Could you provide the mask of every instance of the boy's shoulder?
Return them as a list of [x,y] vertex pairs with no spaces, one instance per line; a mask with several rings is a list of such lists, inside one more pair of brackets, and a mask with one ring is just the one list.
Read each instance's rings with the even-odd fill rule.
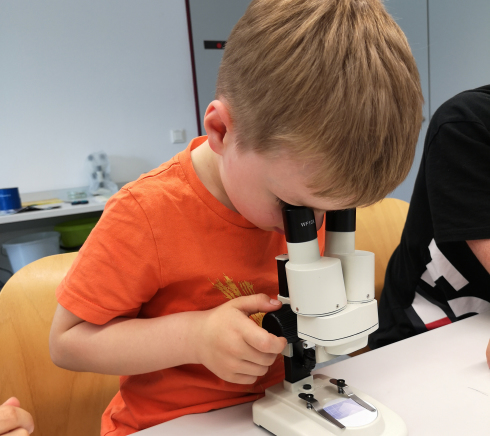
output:
[[191,158],[191,151],[206,141],[207,137],[202,136],[193,139],[186,148],[178,153],[169,160],[156,168],[148,172],[143,174],[137,179],[124,185],[122,190],[131,192],[133,195],[140,194],[155,195],[161,191],[169,193],[181,192],[184,186],[191,187],[195,187],[197,182],[197,178]]
[[489,85],[461,92],[450,98],[439,107],[434,114],[433,118],[435,124],[442,124],[450,122],[479,122],[487,125],[490,113],[490,85]]
[[163,209],[168,213],[175,209],[179,211],[194,207],[200,200],[199,190],[201,186],[191,160],[191,150],[203,142],[206,138],[200,137],[191,141],[187,148],[177,154],[169,160],[156,168],[142,175],[136,180],[126,184],[121,189],[114,197],[114,202],[118,203],[123,209],[132,207],[137,204],[149,215],[159,214]]
[[184,196],[189,203],[189,188],[181,162],[179,158],[180,153],[171,159],[152,170],[143,174],[136,180],[128,183],[121,188],[119,192],[114,195],[113,203],[119,205],[118,207],[128,211],[135,207],[142,208],[147,216],[156,214],[158,215],[163,206],[167,213],[174,209],[172,206],[176,201],[180,202]]
[[[425,143],[425,149],[428,151],[442,134],[443,140],[438,141],[439,145],[443,145],[446,150],[451,148],[455,150],[460,148],[464,143],[464,154],[468,151],[466,147],[472,142],[467,139],[472,138],[480,142],[483,137],[489,138],[490,132],[490,85],[461,92],[452,97],[443,103],[435,112],[430,121]],[[483,140],[488,144],[488,139]]]
[[182,181],[181,175],[183,171],[179,157],[180,152],[168,161],[148,172],[141,175],[135,180],[124,185],[122,189],[127,190],[133,193],[143,192],[149,190],[165,188],[169,188]]
[[138,179],[127,184],[120,191],[131,193],[136,199],[149,197],[155,203],[155,199],[167,197],[176,198],[182,198],[187,193],[192,195],[192,192],[199,188],[200,183],[194,169],[191,157],[191,151],[206,141],[207,137],[198,137],[193,139],[185,149],[178,153],[169,160],[147,173],[142,174]]

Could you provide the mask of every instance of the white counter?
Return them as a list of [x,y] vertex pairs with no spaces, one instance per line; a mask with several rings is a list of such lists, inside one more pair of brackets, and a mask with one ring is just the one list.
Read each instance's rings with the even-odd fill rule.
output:
[[[97,201],[95,197],[90,196],[82,200],[88,200],[88,204],[73,205],[67,202],[57,204],[47,205],[44,207],[53,206],[61,206],[58,208],[39,211],[30,211],[6,215],[0,215],[0,225],[5,224],[18,223],[28,221],[41,220],[41,219],[74,215],[95,212],[102,212],[105,206],[105,202]],[[56,198],[66,201],[68,201],[67,193],[70,191],[81,191],[87,188],[70,189],[51,191],[47,191],[32,193],[25,193],[21,194],[21,198],[22,202],[30,202],[38,200],[44,200]]]
[[[487,312],[368,353],[326,367],[318,371],[334,378],[344,378],[349,385],[362,391],[379,401],[400,415],[407,425],[410,436],[490,436],[490,371],[486,363],[485,352],[490,336],[490,312]],[[203,414],[188,415],[136,433],[139,436],[165,436],[169,435],[190,436],[264,436],[272,434],[252,423],[252,404],[249,403]]]
[[[49,231],[53,230],[55,226],[63,222],[77,219],[100,216],[105,207],[105,203],[97,202],[94,197],[79,200],[88,200],[88,204],[73,205],[67,202],[48,205],[44,207],[53,206],[60,206],[59,208],[39,211],[30,211],[7,215],[0,215],[0,247],[6,242],[14,238],[20,237],[30,233]],[[61,200],[68,201],[68,193],[71,191],[86,191],[87,187],[82,188],[75,188],[60,190],[29,193],[21,193],[21,202],[29,202],[59,198]],[[11,277],[11,265],[3,249],[0,253],[0,288]]]
[[93,212],[104,211],[105,203],[96,202],[93,197],[90,197],[84,200],[89,200],[89,204],[72,205],[68,203],[53,204],[52,206],[61,206],[60,208],[38,211],[30,211],[7,215],[0,215],[0,225],[5,224],[29,221],[37,220],[56,217],[73,215]]
[[[0,216],[0,225],[5,224],[29,221],[56,217],[73,215],[94,212],[103,211],[105,203],[99,203],[94,201],[93,198],[86,198],[90,202],[87,204],[73,205],[66,203],[59,204],[62,207],[54,209],[39,211],[29,211],[16,214]],[[52,206],[59,206],[56,203]]]

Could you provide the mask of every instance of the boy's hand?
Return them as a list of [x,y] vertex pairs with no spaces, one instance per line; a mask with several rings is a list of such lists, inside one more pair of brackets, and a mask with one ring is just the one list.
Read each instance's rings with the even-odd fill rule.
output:
[[248,316],[260,312],[270,312],[281,308],[281,303],[263,294],[239,297],[213,309],[203,312],[204,319],[196,338],[196,351],[198,361],[223,380],[234,383],[243,384],[253,384],[257,378],[267,373],[268,369],[274,362],[278,354],[282,352],[287,343],[285,338],[272,335],[252,321]]
[[12,397],[0,406],[0,435],[19,436],[26,436],[32,433],[34,429],[33,421],[31,415],[27,412],[20,408],[20,403],[16,398]]

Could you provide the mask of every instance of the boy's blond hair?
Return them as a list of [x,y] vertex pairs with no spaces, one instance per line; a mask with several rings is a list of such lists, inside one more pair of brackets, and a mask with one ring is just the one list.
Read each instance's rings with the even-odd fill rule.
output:
[[233,30],[227,42],[217,81],[217,97],[227,101],[240,147],[274,155],[280,150],[287,150],[292,158],[313,164],[309,186],[316,195],[350,202],[349,206],[367,205],[382,199],[406,177],[412,164],[422,117],[423,100],[417,68],[404,34],[379,0],[254,0]]

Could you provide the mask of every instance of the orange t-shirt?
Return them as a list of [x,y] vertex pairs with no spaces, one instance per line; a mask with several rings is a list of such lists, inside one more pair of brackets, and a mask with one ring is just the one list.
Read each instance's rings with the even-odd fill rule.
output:
[[[259,229],[237,213],[227,208],[208,192],[195,173],[189,152],[207,139],[201,136],[193,140],[186,149],[164,164],[127,185],[107,203],[104,213],[82,248],[72,267],[56,291],[58,302],[69,311],[90,323],[101,325],[117,317],[153,318],[179,312],[206,310],[220,305],[233,298],[254,293],[264,293],[272,297],[278,294],[275,255],[287,252],[284,235]],[[284,378],[282,355],[278,357],[266,375],[260,378],[252,385],[233,384],[222,380],[202,365],[189,364],[140,375],[120,377],[120,389],[103,414],[101,434],[115,436],[126,435],[187,414],[198,413],[255,400],[263,396],[264,389],[279,382]]]

